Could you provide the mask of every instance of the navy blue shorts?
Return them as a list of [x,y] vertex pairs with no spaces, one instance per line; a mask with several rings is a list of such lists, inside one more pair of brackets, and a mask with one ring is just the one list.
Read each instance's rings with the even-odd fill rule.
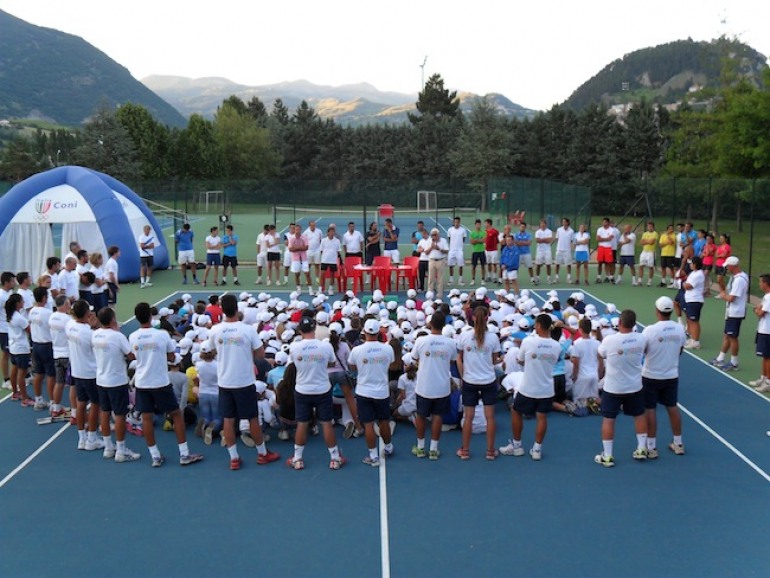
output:
[[496,381],[483,385],[478,385],[469,383],[463,380],[461,393],[462,397],[462,403],[464,407],[475,407],[481,399],[483,405],[494,405],[498,402],[497,387]]
[[390,402],[389,398],[377,399],[356,395],[356,401],[359,420],[362,424],[370,423],[376,421],[388,421],[391,415],[390,408]]
[[295,421],[305,423],[310,422],[313,416],[313,409],[319,421],[324,422],[329,422],[333,420],[334,415],[332,390],[330,388],[328,392],[321,394],[303,394],[295,391]]
[[552,404],[553,398],[531,398],[517,392],[513,401],[512,409],[518,413],[526,415],[532,415],[536,413],[540,413],[544,414],[549,413],[552,409]]
[[115,387],[109,387],[97,386],[99,399],[100,411],[105,412],[111,412],[118,416],[125,416],[128,412],[129,397],[128,384]]
[[0,351],[8,353],[9,340],[8,333],[0,333]]
[[34,374],[43,374],[49,377],[56,377],[56,369],[54,361],[52,343],[38,343],[32,342],[32,362],[33,360],[32,370]]
[[688,320],[693,321],[699,321],[703,304],[702,302],[687,302],[685,310],[686,314]]
[[179,403],[174,394],[171,384],[158,388],[151,388],[147,389],[141,388],[136,388],[135,393],[136,408],[140,413],[144,413],[164,414],[179,409]]
[[442,416],[450,412],[450,396],[438,398],[426,398],[416,393],[416,414],[425,418],[432,416]]
[[724,334],[730,337],[738,338],[740,333],[740,329],[743,319],[744,318],[738,318],[728,317],[725,321],[724,330]]
[[154,256],[141,256],[140,258],[140,262],[141,266],[151,269],[154,267]]
[[770,334],[756,333],[756,355],[765,359],[770,359]]
[[225,268],[230,267],[234,268],[234,269],[238,267],[238,263],[237,256],[230,256],[224,255],[222,263]]
[[21,369],[26,370],[30,367],[31,362],[31,358],[30,354],[10,354],[10,363],[14,366]]
[[477,265],[486,266],[486,254],[482,251],[480,252],[472,252],[472,267],[476,267]]
[[621,256],[620,259],[620,264],[625,266],[629,266],[633,267],[635,264],[634,260],[634,256]]
[[222,417],[226,419],[243,419],[250,420],[258,416],[257,399],[256,389],[253,384],[244,387],[232,389],[219,387],[218,406],[219,412]]
[[614,394],[606,391],[602,391],[601,400],[601,413],[603,417],[613,419],[620,413],[621,409],[625,415],[636,417],[645,414],[645,396],[644,389],[640,389],[638,392],[623,394]]
[[642,381],[645,400],[645,405],[646,409],[654,409],[659,404],[668,407],[676,406],[678,401],[678,378],[659,380],[642,377]]
[[677,304],[678,303],[682,311],[686,311],[686,307],[687,305],[684,299],[684,291],[683,289],[679,289],[676,294],[674,300]]
[[563,403],[567,399],[566,388],[566,375],[564,374],[553,375],[554,389],[554,396],[553,401],[559,403]]
[[107,304],[112,305],[117,304],[119,290],[117,285],[112,283],[108,283],[108,288],[106,292],[107,296]]
[[99,398],[98,391],[95,379],[85,379],[74,377],[72,377],[73,383],[76,389],[76,393],[77,401],[82,402],[89,402],[93,404],[99,404]]
[[58,358],[54,360],[55,370],[55,382],[59,384],[70,384],[71,380],[67,380],[69,373],[69,358]]
[[716,266],[715,269],[715,273],[720,276],[725,276],[727,273],[726,268],[723,266]]
[[221,257],[219,253],[213,254],[208,254],[207,252],[206,259],[206,265],[211,266],[211,265],[218,266],[221,264]]

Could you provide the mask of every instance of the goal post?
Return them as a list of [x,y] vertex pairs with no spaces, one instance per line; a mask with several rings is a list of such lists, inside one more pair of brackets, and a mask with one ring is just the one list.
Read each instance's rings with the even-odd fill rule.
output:
[[422,212],[423,211],[435,211],[437,208],[437,195],[436,191],[426,191],[417,191],[417,210]]
[[199,191],[197,207],[199,212],[209,213],[210,209],[212,209],[218,213],[223,213],[225,208],[225,201],[224,192],[221,190],[214,190],[210,191]]

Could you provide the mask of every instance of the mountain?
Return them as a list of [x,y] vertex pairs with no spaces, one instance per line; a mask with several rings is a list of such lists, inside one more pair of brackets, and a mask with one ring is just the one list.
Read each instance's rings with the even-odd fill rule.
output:
[[690,39],[677,41],[632,52],[612,62],[574,91],[563,105],[577,111],[592,103],[601,103],[611,106],[637,101],[644,97],[649,101],[667,104],[679,102],[691,91],[719,86],[721,72],[725,61],[731,62],[736,72],[757,86],[761,83],[761,72],[767,68],[767,58],[752,48],[742,43],[721,38],[708,42],[697,42]]
[[79,126],[102,104],[117,105],[130,102],[144,106],[162,123],[172,126],[186,126],[186,120],[179,112],[133,77],[128,70],[82,39],[56,30],[35,26],[0,10],[0,114],[0,118],[37,118],[68,126]]
[[[317,85],[305,80],[250,87],[217,77],[193,79],[183,77],[154,75],[141,80],[145,85],[174,106],[186,116],[196,113],[211,118],[225,99],[234,94],[246,102],[257,96],[270,111],[274,101],[279,97],[291,112],[304,100],[322,117],[334,119],[339,124],[351,126],[386,123],[397,124],[407,122],[407,112],[414,112],[417,95],[380,91],[368,83],[362,83],[337,86]],[[537,112],[515,104],[501,94],[486,95],[504,115],[520,118],[532,118]],[[474,101],[483,97],[470,93],[460,93],[461,109],[465,112],[470,111]]]

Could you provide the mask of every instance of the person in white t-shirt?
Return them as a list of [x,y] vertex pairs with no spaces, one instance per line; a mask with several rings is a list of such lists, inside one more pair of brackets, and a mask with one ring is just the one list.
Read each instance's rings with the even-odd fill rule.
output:
[[647,346],[647,339],[643,334],[634,332],[636,321],[636,313],[631,310],[625,310],[620,313],[619,332],[604,338],[597,353],[602,360],[600,371],[604,378],[601,402],[602,423],[601,432],[603,451],[595,456],[594,461],[605,467],[611,467],[615,464],[613,450],[616,417],[622,409],[623,413],[634,418],[634,424],[637,440],[637,448],[631,456],[636,460],[646,460],[648,456],[647,447],[647,425],[645,403],[645,397],[642,386],[642,363]]
[[316,322],[313,317],[303,315],[298,324],[298,330],[302,336],[301,340],[292,343],[289,350],[290,357],[297,370],[295,390],[295,419],[297,423],[295,438],[294,454],[286,462],[289,467],[296,470],[304,469],[304,448],[307,441],[308,428],[314,412],[322,427],[324,438],[330,457],[329,469],[338,470],[347,462],[339,451],[333,426],[333,397],[331,383],[329,379],[328,368],[334,367],[337,362],[332,344],[315,339]]
[[331,227],[327,229],[327,235],[321,240],[319,249],[321,274],[319,280],[320,291],[324,293],[324,287],[326,279],[330,279],[328,291],[329,296],[334,294],[334,279],[338,270],[339,257],[341,249],[341,242],[335,235],[335,230]]
[[585,286],[589,285],[588,272],[588,266],[590,251],[590,233],[587,232],[585,224],[581,223],[578,230],[575,234],[574,241],[574,245],[576,272],[575,284],[580,286],[580,275],[582,267]]
[[[731,276],[725,290],[720,291],[718,298],[725,300],[725,321],[722,344],[718,356],[710,362],[724,371],[734,371],[738,370],[739,337],[741,324],[746,314],[746,308],[749,292],[749,279],[747,274],[741,270],[739,258],[731,255],[724,261],[724,266]],[[726,354],[729,350],[731,355],[730,361],[725,361]],[[705,280],[706,286],[709,280]]]
[[635,256],[636,234],[634,233],[630,224],[626,224],[622,233],[617,240],[617,244],[619,248],[619,262],[620,266],[615,281],[616,285],[622,283],[623,274],[626,266],[628,266],[631,272],[632,286],[638,286],[637,282],[635,260]]
[[347,231],[343,234],[342,243],[345,247],[345,253],[346,257],[361,257],[363,260],[363,247],[364,239],[362,234],[355,229],[355,224],[352,220],[348,225]]
[[[114,309],[104,307],[98,314],[98,319],[101,326],[92,333],[92,344],[96,365],[96,382],[100,403],[100,427],[104,445],[103,458],[112,459],[117,463],[130,462],[140,459],[140,454],[129,449],[126,444],[126,417],[128,413],[129,395],[127,361],[131,357],[131,349],[128,340],[120,331]],[[116,445],[112,441],[110,422],[110,415],[114,415]]]
[[254,364],[255,359],[264,355],[263,344],[255,328],[240,321],[238,315],[238,300],[234,294],[224,294],[221,299],[224,321],[215,325],[211,330],[208,340],[209,346],[216,350],[218,360],[217,373],[219,412],[223,418],[223,435],[230,458],[230,470],[239,470],[243,464],[238,452],[236,442],[236,420],[247,420],[251,439],[255,442],[258,454],[257,465],[265,465],[278,460],[279,454],[269,451],[266,446],[258,417]]
[[668,297],[662,296],[655,301],[655,307],[657,322],[646,327],[641,334],[647,339],[647,348],[642,371],[642,381],[645,399],[647,430],[647,445],[648,459],[656,459],[658,455],[656,439],[657,427],[656,409],[658,404],[663,405],[667,411],[673,436],[669,449],[678,455],[684,455],[684,446],[682,440],[682,421],[678,406],[679,361],[686,339],[684,328],[670,318],[674,308],[673,301]]
[[30,328],[30,336],[32,344],[32,360],[33,388],[35,396],[34,410],[43,410],[49,408],[49,403],[45,401],[42,395],[42,381],[45,376],[49,400],[53,399],[56,373],[53,354],[53,347],[49,321],[53,309],[48,307],[49,294],[45,287],[36,287],[33,291],[34,305],[30,310],[28,316]]
[[[54,362],[56,372],[54,390],[51,399],[50,414],[52,418],[65,418],[68,412],[61,404],[66,379],[66,375],[69,370],[69,346],[66,331],[67,324],[70,320],[71,301],[66,295],[61,294],[55,298],[56,309],[48,319],[52,341]],[[71,387],[69,394],[71,411],[74,417],[77,405],[75,387]]]
[[108,259],[105,265],[105,273],[107,284],[107,302],[108,306],[114,309],[117,303],[118,294],[120,290],[119,271],[119,265],[118,260],[120,257],[120,248],[114,245],[108,248]]
[[175,358],[176,344],[167,332],[152,327],[151,305],[142,301],[135,306],[134,313],[140,327],[128,337],[132,353],[137,362],[134,380],[136,401],[134,406],[141,414],[143,435],[146,441],[152,461],[152,467],[160,467],[166,462],[156,444],[154,428],[154,414],[165,414],[171,419],[176,436],[180,458],[180,465],[186,466],[202,460],[203,455],[190,453],[186,438],[185,423],[170,381],[167,363]]
[[[266,284],[270,286],[273,276],[276,287],[280,285],[281,248],[280,244],[281,240],[279,235],[276,230],[276,225],[269,225],[268,233],[264,240],[266,246],[267,256],[267,277]],[[288,282],[288,268],[287,266],[284,282]],[[287,258],[289,256],[287,251]]]
[[452,286],[455,282],[454,275],[454,267],[457,266],[459,275],[458,280],[458,285],[464,285],[463,273],[464,257],[464,244],[467,238],[467,230],[461,225],[461,217],[454,217],[452,226],[447,231],[449,250],[447,263],[449,267],[449,275],[448,284]]
[[402,358],[404,369],[404,373],[399,377],[397,385],[398,394],[396,402],[396,406],[393,412],[394,419],[406,419],[414,423],[416,408],[416,395],[415,393],[417,368],[410,353],[405,353]]
[[24,312],[24,305],[22,295],[15,293],[9,296],[4,304],[4,310],[0,312],[6,322],[8,341],[8,350],[10,357],[10,369],[9,376],[13,400],[20,400],[22,407],[33,407],[36,401],[27,395],[26,376],[30,366],[30,348],[28,332],[29,322]]
[[210,270],[213,268],[213,284],[217,287],[218,281],[219,267],[221,263],[221,256],[220,251],[222,247],[222,240],[219,234],[217,225],[210,228],[210,234],[205,238],[206,260],[206,268],[204,272],[203,282],[203,286],[207,287],[207,281]]
[[267,252],[268,248],[267,241],[267,237],[269,233],[269,224],[265,224],[263,227],[263,231],[258,234],[256,239],[257,255],[256,259],[257,267],[257,278],[254,285],[258,285],[262,283],[262,279],[263,269],[267,267],[268,264],[267,259]]
[[770,273],[760,274],[759,285],[763,295],[761,303],[754,308],[754,312],[758,319],[755,342],[756,342],[755,351],[757,356],[762,358],[761,374],[758,379],[750,381],[749,385],[764,393],[770,390]]
[[511,456],[523,456],[525,452],[521,441],[523,430],[523,415],[536,415],[537,420],[534,444],[529,453],[532,459],[538,462],[542,457],[542,445],[547,429],[547,415],[552,409],[552,401],[555,392],[553,376],[553,370],[562,355],[562,346],[551,337],[552,317],[547,314],[539,314],[535,321],[535,333],[522,340],[517,357],[518,362],[523,365],[523,378],[511,405],[512,432],[513,436],[508,445],[500,447],[500,454]]
[[315,273],[316,282],[320,285],[320,274],[321,256],[321,243],[324,236],[320,229],[316,227],[316,220],[310,220],[307,228],[302,234],[308,246],[307,255],[309,265],[313,266]]
[[605,277],[604,282],[609,282],[614,281],[615,263],[615,253],[613,246],[615,239],[615,229],[611,225],[610,219],[605,217],[602,222],[602,226],[598,228],[596,233],[597,247],[597,275],[596,284],[602,283],[602,269],[604,268]]
[[542,265],[546,265],[547,281],[548,285],[552,283],[551,276],[551,272],[552,252],[551,245],[554,239],[554,233],[547,227],[547,223],[543,218],[540,222],[539,227],[535,232],[536,251],[535,258],[535,262],[536,268],[533,283],[540,284],[540,273]]
[[356,403],[359,421],[364,427],[368,453],[363,460],[364,464],[376,467],[380,465],[380,459],[374,427],[374,421],[378,423],[383,445],[383,458],[393,455],[390,420],[390,393],[388,375],[389,365],[395,361],[394,349],[388,344],[379,342],[380,323],[375,319],[368,319],[364,325],[365,342],[353,348],[348,358],[348,367],[350,371],[357,372],[356,391]]
[[[430,460],[436,460],[440,457],[439,445],[442,429],[443,416],[449,412],[450,408],[451,380],[450,365],[457,357],[457,348],[454,339],[441,335],[447,319],[440,310],[431,315],[430,326],[430,334],[417,338],[410,354],[418,366],[416,388],[416,411],[415,424],[417,443],[412,449],[412,454],[419,458],[424,458],[427,454]],[[427,418],[431,419],[431,438],[429,452],[425,451],[425,439]]]
[[462,400],[464,419],[462,430],[462,445],[457,452],[458,457],[464,461],[470,458],[470,442],[472,434],[475,411],[479,401],[483,402],[484,414],[486,425],[486,460],[494,460],[498,454],[495,442],[496,429],[495,410],[498,399],[498,389],[495,370],[495,365],[499,363],[501,350],[500,341],[496,334],[488,330],[489,310],[486,306],[477,306],[473,312],[473,331],[466,331],[460,334],[457,344],[458,353],[457,360],[458,371],[462,379]]
[[555,269],[555,277],[554,282],[559,283],[560,273],[560,266],[565,264],[567,273],[566,281],[569,285],[571,282],[572,248],[575,241],[575,232],[570,225],[570,219],[564,217],[562,220],[562,226],[556,230],[555,237],[556,242]]
[[687,331],[690,337],[685,345],[686,349],[700,349],[700,335],[701,331],[700,318],[705,299],[705,276],[702,270],[702,261],[700,257],[692,257],[690,260],[691,271],[682,284],[684,290],[685,310],[687,321]]
[[439,232],[437,228],[433,228],[430,232],[430,238],[427,244],[428,264],[428,275],[427,290],[434,290],[437,298],[442,295],[444,277],[443,273],[446,260],[446,256],[449,251],[449,247],[447,241],[439,236]]
[[569,355],[572,362],[572,401],[579,402],[598,397],[599,391],[599,366],[597,354],[600,342],[592,336],[592,321],[586,317],[579,321],[580,338],[575,340],[569,350]]
[[153,271],[154,261],[154,249],[157,245],[155,236],[150,225],[143,226],[143,234],[139,236],[138,240],[140,260],[140,288],[148,287],[152,287],[151,279]]
[[[65,329],[69,347],[70,371],[77,398],[76,422],[78,433],[78,449],[90,451],[104,449],[104,444],[102,440],[97,438],[97,426],[100,410],[98,392],[96,381],[96,364],[92,342],[93,331],[92,326],[96,326],[96,319],[87,302],[83,300],[77,300],[72,306],[74,318],[69,320]],[[90,408],[86,414],[86,407],[90,402]]]

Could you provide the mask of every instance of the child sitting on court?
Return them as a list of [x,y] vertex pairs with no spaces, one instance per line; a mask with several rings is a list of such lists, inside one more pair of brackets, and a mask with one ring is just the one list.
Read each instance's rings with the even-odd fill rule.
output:
[[221,430],[222,419],[219,413],[218,402],[218,385],[217,372],[218,364],[215,358],[216,352],[207,341],[201,345],[200,357],[195,366],[196,374],[194,382],[198,389],[198,395],[200,416],[194,433],[199,437],[203,437],[205,445],[211,445],[214,434]]
[[272,390],[268,389],[264,381],[256,381],[255,386],[257,393],[257,398],[258,416],[260,425],[263,429],[268,426],[274,427],[278,426],[277,420],[275,416],[275,412],[278,408],[276,399],[276,395]]
[[416,396],[415,392],[417,368],[410,354],[408,353],[402,357],[404,368],[404,373],[399,377],[397,385],[398,395],[396,401],[396,406],[393,411],[393,417],[397,420],[414,422],[414,415],[416,411]]

